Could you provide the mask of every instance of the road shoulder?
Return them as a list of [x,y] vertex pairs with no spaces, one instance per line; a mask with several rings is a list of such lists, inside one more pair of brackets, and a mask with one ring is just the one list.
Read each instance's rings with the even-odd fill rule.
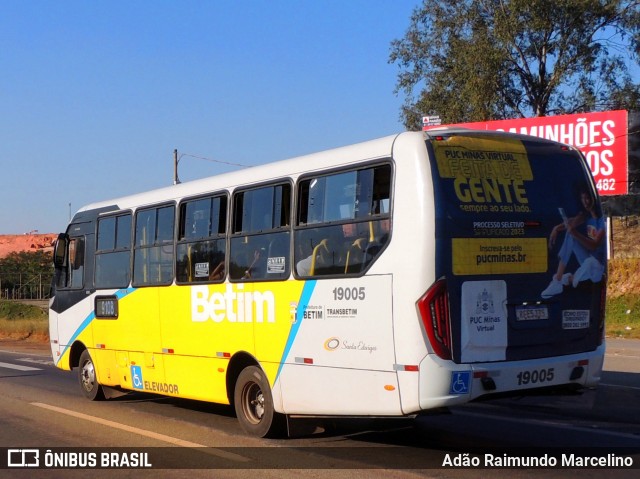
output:
[[0,338],[0,351],[26,353],[45,356],[46,355],[51,356],[51,351],[49,342],[24,340],[8,339]]

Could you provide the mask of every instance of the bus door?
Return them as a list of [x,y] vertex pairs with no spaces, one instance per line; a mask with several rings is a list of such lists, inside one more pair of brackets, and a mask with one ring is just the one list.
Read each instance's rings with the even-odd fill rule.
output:
[[162,347],[160,316],[161,304],[172,284],[174,275],[174,249],[173,238],[175,205],[169,204],[138,210],[135,215],[134,232],[132,290],[121,302],[122,310],[118,321],[117,364],[120,371],[120,380],[123,387],[150,392],[163,392],[160,388],[164,383],[164,370],[162,366],[162,355],[166,353]]
[[91,278],[92,266],[85,259],[87,255],[87,245],[91,244],[94,232],[92,222],[70,224],[66,234],[61,234],[57,240],[54,262],[55,271],[52,287],[53,296],[50,302],[50,313],[51,341],[53,357],[56,361],[66,348],[74,341],[78,339],[88,344],[92,343],[91,331],[87,326],[92,318],[93,306],[90,296],[92,285]]

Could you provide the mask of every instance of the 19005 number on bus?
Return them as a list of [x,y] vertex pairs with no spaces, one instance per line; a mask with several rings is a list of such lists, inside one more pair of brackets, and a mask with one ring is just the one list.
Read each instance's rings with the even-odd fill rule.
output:
[[555,374],[554,368],[548,368],[546,369],[521,371],[517,376],[519,386],[549,382],[553,381]]
[[335,287],[333,291],[334,300],[338,301],[347,300],[345,301],[356,300],[366,300],[366,289],[363,287],[344,287]]

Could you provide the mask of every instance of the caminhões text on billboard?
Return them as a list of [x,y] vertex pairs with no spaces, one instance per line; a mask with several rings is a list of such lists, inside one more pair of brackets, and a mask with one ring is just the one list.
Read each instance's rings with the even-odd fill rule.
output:
[[[628,193],[628,140],[627,136],[628,120],[627,112],[623,110],[612,111],[507,120],[456,124],[455,126],[477,129],[503,131],[528,135],[556,141],[577,147],[584,155],[593,175],[599,193],[603,195],[620,195]],[[427,125],[424,130],[430,129]]]

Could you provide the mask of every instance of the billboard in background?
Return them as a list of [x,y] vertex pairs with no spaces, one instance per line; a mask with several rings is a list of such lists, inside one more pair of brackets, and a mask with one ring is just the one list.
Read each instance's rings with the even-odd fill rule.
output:
[[[540,137],[575,146],[584,154],[594,177],[597,189],[601,195],[628,195],[628,115],[626,109],[602,112],[503,120],[445,125],[484,130],[504,131]],[[422,128],[424,130],[440,128],[431,121]]]

